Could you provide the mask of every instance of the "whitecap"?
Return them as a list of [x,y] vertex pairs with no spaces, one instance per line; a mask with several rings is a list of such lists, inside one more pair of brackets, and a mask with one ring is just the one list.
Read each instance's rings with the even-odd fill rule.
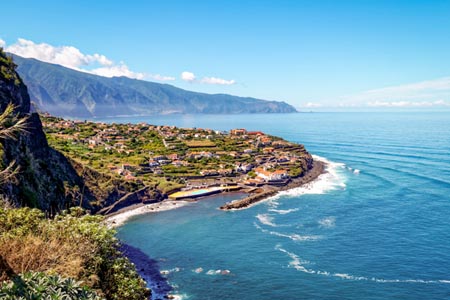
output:
[[178,267],[173,268],[168,270],[162,270],[161,269],[160,274],[165,275],[169,275],[170,273],[179,272],[181,269]]
[[295,208],[291,209],[288,209],[284,210],[280,209],[269,209],[268,211],[283,215],[288,214],[292,212],[295,212],[299,210],[299,208]]
[[169,299],[180,300],[184,300],[189,298],[187,294],[170,294],[168,295]]
[[254,221],[254,226],[262,232],[265,233],[276,236],[287,238],[297,242],[300,241],[313,241],[318,240],[322,238],[321,236],[313,235],[308,235],[290,234],[286,234],[274,231],[271,231],[263,228],[256,223]]
[[206,272],[207,275],[230,275],[231,273],[231,271],[226,269],[219,269],[215,270],[211,269]]
[[335,227],[335,223],[336,219],[335,217],[326,217],[318,221],[320,227],[327,228],[331,228]]
[[294,241],[314,241],[322,238],[321,237],[321,236],[312,235],[308,235],[290,234],[285,234],[277,232],[271,231],[269,233],[276,236],[288,238]]
[[304,261],[297,255],[282,248],[280,244],[276,244],[275,249],[284,253],[291,258],[291,260],[288,265],[288,266],[293,268],[299,271],[310,274],[315,274],[328,277],[334,277],[339,278],[343,280],[358,281],[370,281],[380,283],[410,283],[433,284],[450,284],[450,280],[445,279],[437,280],[411,279],[385,279],[373,277],[357,276],[346,273],[332,273],[327,271],[319,270],[315,270],[303,266],[311,263],[307,261]]
[[355,169],[353,172],[353,173],[358,175],[359,173],[360,175],[360,170],[359,169]]
[[267,214],[258,214],[256,217],[259,221],[262,224],[274,227],[277,227],[277,225],[272,222],[274,218]]

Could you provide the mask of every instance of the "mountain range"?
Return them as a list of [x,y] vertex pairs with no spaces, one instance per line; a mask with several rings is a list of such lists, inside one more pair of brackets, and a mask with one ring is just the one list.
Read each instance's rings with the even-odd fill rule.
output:
[[296,112],[295,108],[285,102],[264,100],[246,97],[241,97],[224,94],[210,94],[187,91],[168,84],[163,84],[124,77],[116,77],[108,78],[74,70],[58,65],[13,55],[14,60],[17,65],[17,71],[27,86],[32,101],[38,110],[48,112],[53,115],[58,116],[87,118],[92,117],[105,117],[127,115],[144,115],[178,113],[199,114],[197,113],[218,114],[259,113],[289,113]]

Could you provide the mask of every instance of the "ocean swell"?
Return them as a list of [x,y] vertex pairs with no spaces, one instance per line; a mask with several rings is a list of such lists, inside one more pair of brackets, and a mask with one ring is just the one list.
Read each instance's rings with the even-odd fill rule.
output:
[[316,270],[305,267],[306,264],[310,264],[310,262],[302,260],[299,256],[282,248],[278,243],[275,247],[275,249],[281,252],[286,254],[292,260],[289,262],[289,266],[301,272],[311,274],[315,274],[328,277],[334,277],[339,278],[344,280],[359,281],[370,281],[380,283],[411,283],[434,284],[450,284],[450,280],[445,279],[435,280],[413,279],[385,279],[373,277],[357,276],[345,273],[333,273],[326,271],[320,270]]

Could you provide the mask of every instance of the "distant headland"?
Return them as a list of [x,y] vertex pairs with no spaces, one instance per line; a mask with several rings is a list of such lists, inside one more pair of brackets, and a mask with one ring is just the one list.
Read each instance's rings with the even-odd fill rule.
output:
[[121,77],[108,78],[82,72],[33,59],[13,55],[15,63],[18,65],[17,70],[23,80],[28,87],[28,91],[36,109],[40,111],[47,111],[56,116],[64,116],[74,118],[86,118],[99,117],[168,114],[175,113],[198,114],[229,114],[252,113],[292,113],[297,111],[294,107],[284,102],[278,101],[270,101],[248,97],[241,97],[224,94],[212,94],[200,93],[184,90],[171,85]]

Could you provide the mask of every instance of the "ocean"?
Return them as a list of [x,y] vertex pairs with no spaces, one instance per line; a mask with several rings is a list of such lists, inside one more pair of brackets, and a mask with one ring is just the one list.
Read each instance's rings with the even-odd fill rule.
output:
[[328,172],[310,185],[284,192],[246,210],[225,212],[217,209],[223,203],[239,198],[243,194],[224,194],[206,198],[174,210],[137,216],[118,228],[119,238],[128,244],[141,250],[154,260],[173,289],[171,293],[182,299],[259,299],[450,299],[450,112],[411,112],[343,113],[332,113],[265,114],[257,115],[182,115],[105,119],[105,121],[160,124],[223,130],[238,128],[263,131],[291,141],[304,144],[309,152],[329,162]]

